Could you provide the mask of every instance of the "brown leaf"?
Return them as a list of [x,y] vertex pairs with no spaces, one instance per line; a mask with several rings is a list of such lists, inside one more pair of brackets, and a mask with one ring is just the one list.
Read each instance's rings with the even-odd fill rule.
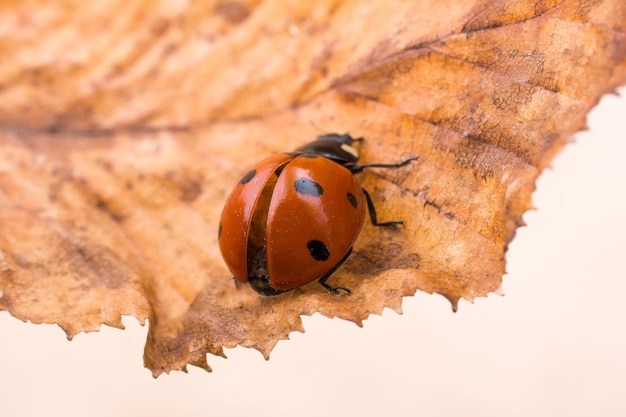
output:
[[[207,369],[206,352],[223,356],[223,347],[244,346],[257,348],[267,357],[275,344],[294,330],[303,331],[300,316],[316,312],[360,323],[372,313],[379,314],[385,306],[400,312],[402,298],[420,290],[444,295],[454,304],[500,290],[506,248],[530,203],[536,177],[573,133],[584,127],[585,115],[601,96],[626,80],[626,7],[622,0],[591,1],[455,2],[319,2],[198,2],[184,7],[169,3],[105,1],[96,3],[68,1],[44,5],[32,2],[0,5],[0,124],[0,307],[22,320],[59,324],[70,338],[78,332],[97,330],[102,323],[122,328],[121,314],[151,321],[144,363],[157,375],[193,364]],[[276,151],[290,150],[328,131],[363,136],[362,162],[394,162],[418,154],[420,160],[403,170],[372,170],[362,176],[384,219],[403,219],[406,225],[396,232],[365,226],[351,258],[331,279],[352,289],[352,296],[333,297],[314,284],[271,298],[260,297],[248,287],[237,289],[219,255],[216,232],[223,201],[238,177],[257,160]]]

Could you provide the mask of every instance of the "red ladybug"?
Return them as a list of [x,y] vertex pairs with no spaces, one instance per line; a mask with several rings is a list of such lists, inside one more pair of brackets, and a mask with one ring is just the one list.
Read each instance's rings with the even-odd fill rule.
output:
[[345,261],[352,252],[352,247],[363,225],[367,203],[372,224],[378,226],[399,226],[403,221],[378,222],[371,197],[353,175],[368,167],[399,168],[418,158],[410,158],[398,164],[356,164],[360,155],[352,145],[363,138],[354,139],[349,135],[329,134],[320,136],[316,140],[291,152],[274,155],[260,162],[242,177],[227,199],[220,221],[218,236],[221,253],[234,277],[249,284],[259,293],[266,296],[280,294],[316,280],[330,293],[339,296],[341,290],[350,293],[349,288],[329,286],[326,281]]

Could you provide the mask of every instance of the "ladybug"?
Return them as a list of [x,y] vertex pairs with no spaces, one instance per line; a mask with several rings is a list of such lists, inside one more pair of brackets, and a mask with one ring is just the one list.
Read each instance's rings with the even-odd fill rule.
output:
[[254,290],[265,296],[277,295],[317,280],[330,294],[339,295],[341,290],[350,293],[349,288],[329,286],[326,281],[348,258],[363,224],[367,207],[372,225],[390,227],[401,225],[402,221],[379,222],[370,194],[362,187],[354,175],[369,167],[398,168],[418,159],[414,157],[397,164],[357,164],[359,153],[352,145],[363,138],[354,139],[348,134],[326,134],[290,153],[280,153],[261,161],[244,175],[232,191],[225,204],[221,217],[218,234],[220,249],[226,264],[236,279],[249,283]]

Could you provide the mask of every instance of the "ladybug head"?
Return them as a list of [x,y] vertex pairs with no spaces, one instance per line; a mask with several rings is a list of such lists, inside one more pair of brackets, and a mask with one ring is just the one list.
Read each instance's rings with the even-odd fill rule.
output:
[[354,142],[361,141],[363,138],[353,138],[348,134],[327,134],[318,136],[316,140],[296,149],[296,152],[301,152],[319,155],[332,160],[342,165],[351,164],[357,162],[359,158],[359,153],[356,148],[352,146]]

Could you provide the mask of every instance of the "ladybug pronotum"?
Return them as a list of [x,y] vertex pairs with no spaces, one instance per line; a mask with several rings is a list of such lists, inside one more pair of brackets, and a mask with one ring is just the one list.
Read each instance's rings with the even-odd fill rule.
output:
[[292,152],[274,155],[260,162],[245,174],[234,188],[227,200],[221,216],[218,234],[221,253],[228,267],[236,279],[249,283],[254,290],[263,295],[277,295],[317,280],[330,294],[339,295],[341,290],[350,293],[348,288],[330,286],[326,281],[346,260],[361,229],[367,209],[373,226],[399,226],[403,221],[378,222],[372,199],[354,175],[369,167],[388,168],[399,168],[417,159],[413,157],[396,164],[357,164],[360,153],[351,145],[362,138],[355,139],[346,134],[326,134]]

